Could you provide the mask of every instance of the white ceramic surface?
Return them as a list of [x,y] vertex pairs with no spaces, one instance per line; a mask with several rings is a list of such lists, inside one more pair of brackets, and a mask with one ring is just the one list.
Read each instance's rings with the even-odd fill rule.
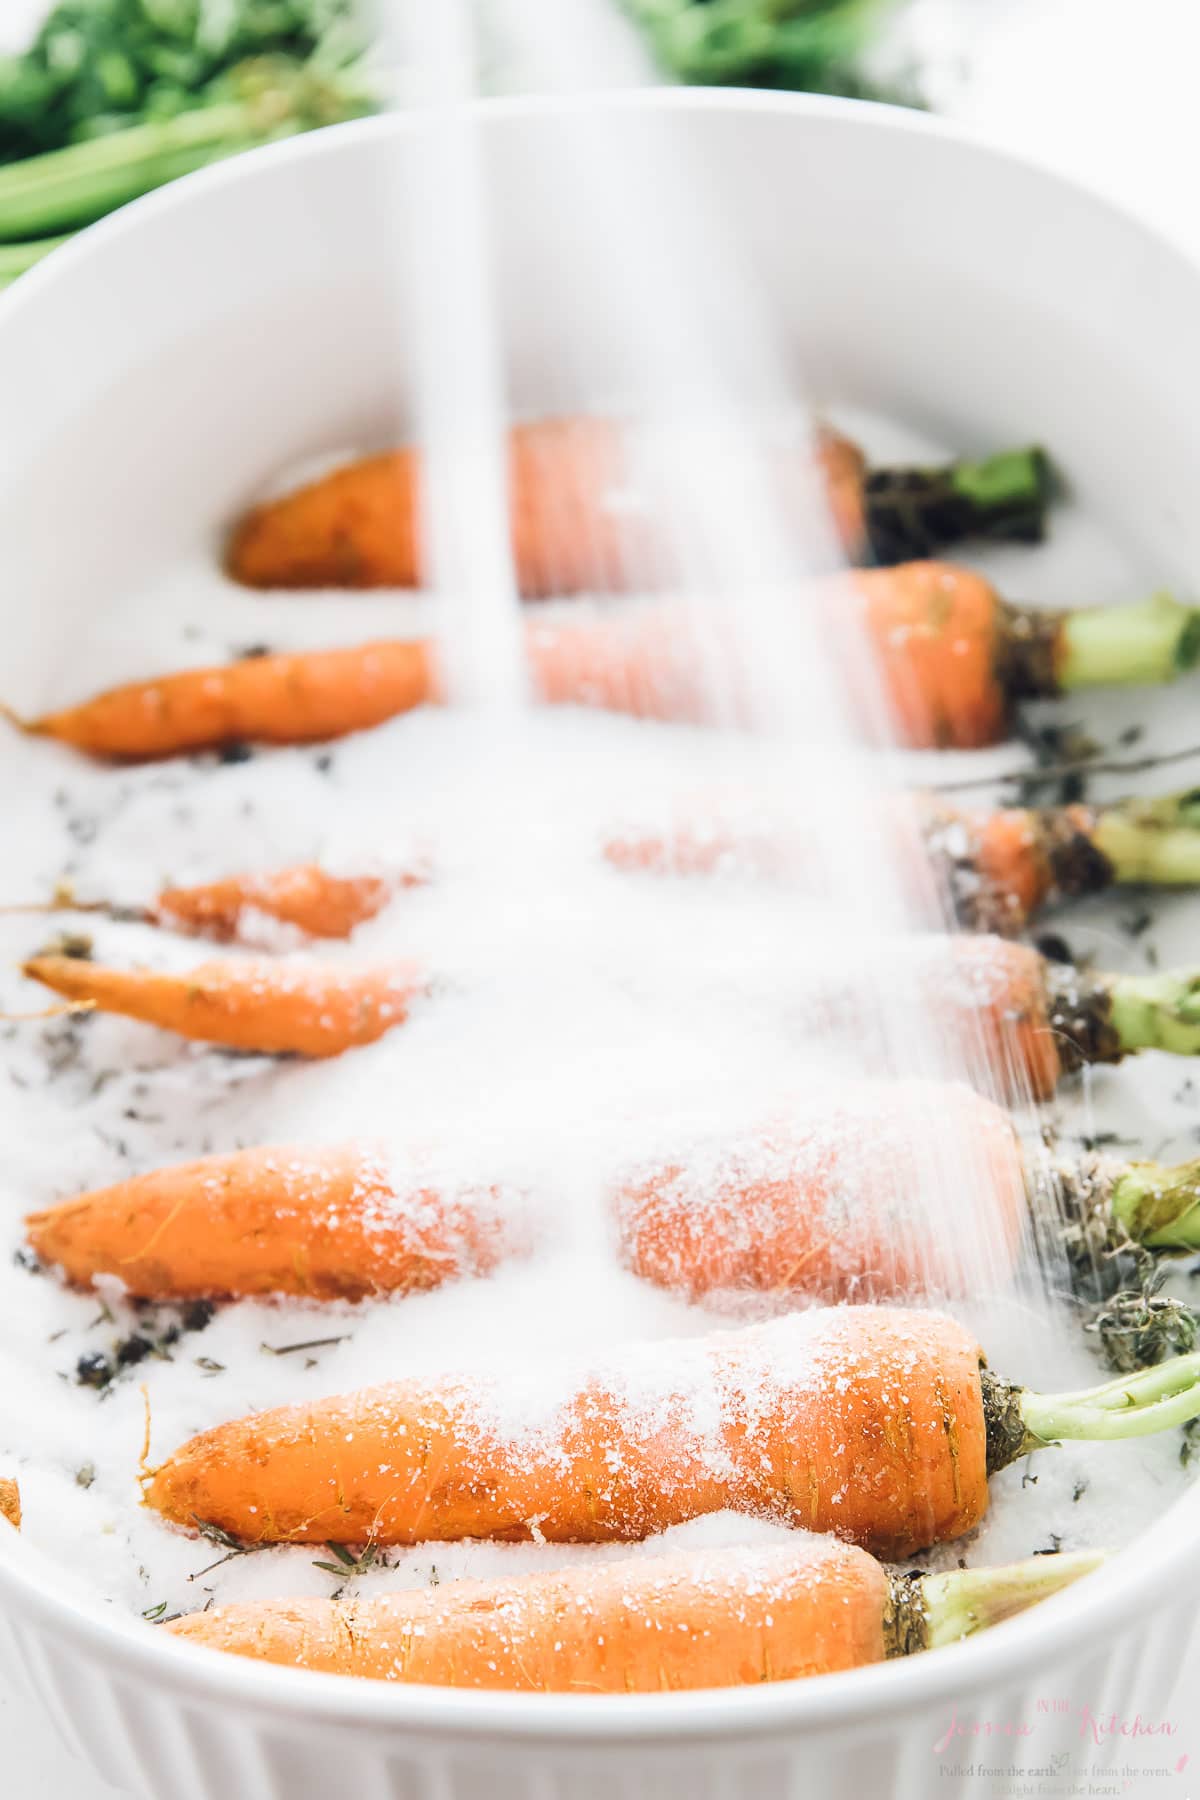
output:
[[[28,1545],[0,1538],[0,1667],[50,1711],[62,1732],[121,1790],[162,1800],[311,1800],[341,1792],[372,1800],[600,1800],[600,1795],[708,1800],[811,1794],[924,1800],[980,1790],[936,1761],[931,1747],[953,1711],[998,1720],[1029,1718],[1067,1679],[1099,1713],[1163,1712],[1193,1623],[1200,1512],[1196,1491],[1097,1579],[978,1641],[902,1664],[792,1687],[607,1701],[385,1689],[207,1657],[101,1609],[85,1609]],[[377,375],[395,360],[402,282],[387,232],[408,161],[409,128],[381,121],[298,142],[199,176],[124,212],[51,259],[0,304],[0,542],[5,546],[6,686],[36,705],[59,698],[75,620],[215,531],[238,497],[296,454],[387,431],[393,406]],[[894,412],[966,446],[1046,436],[1090,504],[1118,514],[1152,566],[1182,579],[1200,560],[1192,498],[1200,471],[1200,272],[1102,201],[917,116],[790,97],[684,94],[612,104],[612,129],[635,143],[651,105],[669,105],[687,127],[794,339],[795,354],[820,392]],[[503,224],[501,282],[520,407],[563,400],[544,380],[562,324],[552,308],[555,245],[537,236],[523,202],[553,149],[554,109],[503,105],[488,114],[488,166]],[[1041,1729],[1038,1753],[1074,1748],[1076,1719]]]

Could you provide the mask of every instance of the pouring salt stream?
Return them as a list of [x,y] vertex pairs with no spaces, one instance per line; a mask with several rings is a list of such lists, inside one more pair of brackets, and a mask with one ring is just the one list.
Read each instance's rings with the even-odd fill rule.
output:
[[[908,939],[941,923],[932,880],[916,901],[880,816],[901,777],[853,615],[816,607],[806,579],[836,555],[813,483],[780,496],[772,474],[777,442],[807,430],[784,331],[731,258],[670,116],[645,116],[624,150],[586,104],[561,114],[562,152],[530,206],[564,248],[556,313],[593,321],[543,387],[623,420],[632,480],[610,501],[622,553],[693,638],[714,729],[548,712],[528,705],[504,491],[505,373],[486,241],[487,187],[467,98],[470,38],[464,9],[411,9],[436,93],[427,98],[425,186],[396,212],[419,234],[411,343],[397,343],[413,387],[414,436],[424,445],[427,539],[450,704],[345,742],[332,753],[271,752],[213,782],[208,769],[71,770],[67,818],[91,821],[77,875],[125,892],[169,851],[206,874],[293,847],[351,868],[435,841],[439,876],[359,929],[349,954],[419,954],[439,984],[404,1029],[329,1065],[275,1065],[182,1051],[118,1020],[67,1021],[11,1041],[14,1070],[40,1072],[28,1122],[44,1121],[46,1144],[18,1144],[13,1173],[26,1201],[236,1144],[381,1140],[398,1200],[441,1184],[499,1182],[529,1214],[530,1251],[487,1276],[408,1299],[329,1308],[246,1300],[199,1322],[136,1313],[112,1281],[97,1325],[94,1301],[13,1269],[10,1358],[53,1334],[60,1368],[114,1338],[146,1374],[156,1460],[195,1429],[278,1402],[450,1369],[477,1376],[496,1424],[535,1436],[584,1361],[647,1342],[646,1369],[694,1361],[677,1343],[711,1330],[714,1315],[636,1280],[618,1260],[608,1200],[613,1172],[693,1141],[699,1171],[726,1135],[804,1099],[816,1111],[869,1061],[877,1078],[943,1078],[948,1068],[988,1090],[987,1048],[946,1041],[921,997]],[[552,1547],[533,1518],[527,1544],[441,1544],[326,1560],[299,1546],[247,1554],[172,1534],[137,1506],[131,1472],[141,1434],[140,1401],[128,1376],[64,1390],[43,1371],[28,1382],[12,1423],[30,1534],[107,1593],[159,1617],[219,1599],[417,1586],[463,1574],[510,1573],[686,1546],[774,1543],[783,1527],[729,1512],[677,1527],[643,1547]],[[913,1086],[913,1162],[883,1195],[906,1243],[906,1292],[941,1305],[951,1243],[960,1311],[1003,1370],[1047,1388],[1096,1378],[1028,1250],[1015,1284],[989,1208],[981,1140],[927,1088]],[[607,829],[731,785],[802,818],[824,879],[806,896],[619,879],[595,853]],[[973,1563],[1029,1552],[1053,1529],[1071,1547],[1125,1536],[1169,1476],[1175,1446],[1132,1447],[1109,1461],[1082,1444],[1057,1453],[1034,1494],[1002,1494],[970,1551]],[[254,619],[253,604],[198,567],[175,579],[156,628],[168,667],[195,621]],[[838,1034],[815,1036],[804,998],[815,978],[895,942],[884,979],[849,985]],[[125,959],[186,968],[190,950],[131,923],[100,921],[96,943]],[[62,870],[62,827],[50,811],[14,880]],[[536,7],[541,46],[578,42],[579,9]],[[1033,1110],[1023,1133],[1029,1165],[1043,1163]],[[573,509],[563,521],[564,552],[578,558]],[[32,777],[46,746],[18,746]]]

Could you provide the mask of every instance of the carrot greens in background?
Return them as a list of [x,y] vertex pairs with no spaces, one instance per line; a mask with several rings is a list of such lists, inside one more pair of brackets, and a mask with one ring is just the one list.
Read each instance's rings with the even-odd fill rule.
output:
[[61,0],[24,54],[0,58],[0,271],[0,285],[17,277],[68,234],[171,179],[241,150],[371,111],[373,102],[363,64],[365,40],[357,28],[354,0],[197,0]]
[[894,7],[894,0],[621,0],[627,13],[645,32],[663,69],[685,82],[706,85],[723,84],[793,89],[919,104],[910,84],[901,79],[885,84],[875,80],[862,61],[865,50]]
[[[0,57],[0,289],[14,280],[73,231],[182,174],[245,149],[373,111],[379,100],[366,61],[373,10],[361,0],[58,0],[26,51]],[[645,35],[665,74],[690,83],[761,85],[920,103],[904,80],[881,85],[862,67],[862,52],[895,5],[887,0],[619,0]]]

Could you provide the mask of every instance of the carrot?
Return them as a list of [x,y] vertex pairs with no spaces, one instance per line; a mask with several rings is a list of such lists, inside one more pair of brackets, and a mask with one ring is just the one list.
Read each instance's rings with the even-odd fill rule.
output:
[[[590,1541],[643,1537],[698,1515],[732,1506],[819,1530],[833,1530],[882,1554],[907,1551],[972,1529],[986,1508],[985,1436],[976,1344],[948,1318],[855,1308],[782,1320],[747,1331],[616,1356],[607,1368],[561,1387],[556,1375],[542,1425],[506,1424],[512,1376],[392,1384],[339,1398],[266,1412],[199,1435],[154,1472],[147,1489],[148,1503],[178,1525],[203,1520],[247,1541],[411,1542],[472,1537]],[[897,1396],[908,1395],[903,1427]]]
[[430,1591],[392,1593],[373,1597],[254,1602],[216,1608],[171,1621],[167,1629],[187,1642],[282,1665],[380,1680],[471,1688],[595,1694],[714,1688],[800,1678],[849,1669],[948,1643],[1020,1611],[1098,1567],[1103,1557],[1086,1553],[1037,1558],[1013,1566],[928,1576],[892,1575],[865,1552],[828,1538],[799,1539],[784,1544],[689,1551],[492,1581],[454,1581]]
[[1134,1243],[1165,1254],[1200,1250],[1200,1160],[1174,1165],[1090,1155],[1057,1161],[1051,1179],[1042,1163],[1025,1164],[1009,1117],[964,1085],[903,1081],[855,1086],[822,1103],[790,1108],[746,1130],[684,1141],[672,1155],[634,1170],[614,1188],[613,1202],[622,1259],[638,1276],[695,1300],[753,1294],[785,1301],[801,1296],[828,1302],[923,1296],[932,1291],[961,1297],[975,1292],[981,1273],[966,1245],[934,1220],[926,1232],[914,1229],[925,1216],[930,1146],[958,1147],[969,1160],[970,1203],[980,1209],[992,1274],[998,1277],[1015,1263],[1027,1201],[1045,1233],[1055,1226],[1068,1254],[1078,1255],[1085,1278],[1106,1251],[1126,1250]]
[[[980,1078],[995,1079],[1012,1099],[1048,1098],[1061,1077],[1088,1063],[1121,1061],[1128,1054],[1152,1048],[1188,1056],[1200,1055],[1200,976],[1184,971],[1146,977],[1088,971],[1049,962],[1031,948],[992,936],[904,939],[896,953],[885,950],[867,970],[822,978],[807,999],[810,1024],[836,1031],[878,1004],[875,988],[891,979],[892,954],[910,960],[916,998],[940,1027],[958,1062],[965,1056]],[[260,1053],[329,1056],[375,1040],[406,1018],[408,1002],[422,985],[413,965],[341,965],[298,960],[213,961],[182,974],[116,969],[61,955],[41,955],[26,961],[22,970],[74,1003],[125,1015],[192,1037]]]
[[[1175,1165],[1092,1156],[1057,1162],[1052,1194],[1042,1165],[1025,1166],[1008,1116],[959,1083],[859,1083],[816,1105],[810,1100],[738,1133],[684,1141],[673,1155],[633,1171],[615,1184],[612,1199],[623,1259],[639,1276],[699,1301],[718,1294],[803,1295],[829,1302],[970,1291],[977,1274],[949,1232],[917,1234],[931,1141],[962,1144],[972,1156],[973,1198],[986,1212],[988,1248],[999,1264],[1015,1259],[1026,1196],[1045,1224],[1060,1217],[1065,1246],[1079,1245],[1085,1274],[1104,1251],[1139,1244],[1160,1253],[1200,1251],[1200,1160]],[[402,1180],[373,1146],[247,1149],[141,1175],[31,1213],[26,1220],[28,1241],[39,1256],[81,1286],[115,1274],[137,1298],[158,1299],[284,1294],[322,1300],[414,1291],[465,1275],[483,1274],[528,1245],[524,1197],[497,1183],[444,1185],[417,1172]],[[932,1139],[930,1120],[954,1137]]]
[[[1120,1062],[1128,1055],[1153,1048],[1184,1056],[1200,1055],[1200,974],[1185,970],[1150,976],[1114,974],[1049,961],[1031,947],[988,935],[903,940],[913,964],[916,994],[939,1027],[958,1067],[965,1061],[975,1079],[995,1082],[1001,1095],[1014,1101],[1050,1098],[1061,1078],[1088,1064]],[[886,979],[887,953],[881,969],[852,994],[860,1015],[872,982]]]
[[755,812],[752,807],[735,813],[722,806],[692,809],[667,827],[628,827],[608,833],[601,849],[607,862],[623,872],[679,877],[733,875],[766,882],[802,880],[806,872],[811,875],[819,859],[820,847],[796,820]]
[[844,1043],[849,1038],[868,1069],[892,1054],[882,1024],[885,993],[929,1022],[942,1059],[940,1073],[957,1076],[963,1072],[982,1090],[1014,1103],[1051,1097],[1061,1079],[1090,1064],[1121,1062],[1128,1055],[1152,1049],[1189,1057],[1200,1055],[1200,971],[1180,970],[1146,976],[1081,969],[1045,958],[1033,947],[991,935],[911,934],[873,944],[850,967],[826,967],[815,962],[782,979],[752,955],[741,978],[770,984],[766,991],[810,1042],[824,1034]]
[[1132,798],[1101,806],[1078,804],[1044,808],[1012,808],[991,812],[954,808],[927,796],[920,811],[924,840],[960,922],[970,927],[1017,933],[1045,906],[1119,885],[1191,886],[1200,882],[1200,802],[1191,790],[1150,800]]
[[419,587],[419,501],[417,460],[409,449],[369,456],[301,487],[297,492],[255,507],[237,524],[226,550],[225,567],[236,580],[253,587]]
[[[925,561],[831,577],[819,590],[821,603],[834,608],[857,603],[898,740],[914,748],[987,746],[1007,736],[1015,702],[1098,686],[1161,684],[1194,667],[1200,657],[1200,612],[1162,595],[1135,605],[1059,612],[1021,609],[1004,602],[982,575],[947,563]],[[659,601],[535,625],[526,636],[536,686],[546,700],[587,704],[663,719],[710,721],[744,713],[745,673],[728,622]]]
[[42,955],[23,964],[23,973],[70,999],[198,1039],[249,1052],[326,1057],[369,1044],[405,1020],[411,1000],[422,986],[414,965],[358,966],[287,960],[212,961],[180,974],[141,969],[120,970],[61,955]]
[[[921,811],[927,845],[962,924],[1014,934],[1040,905],[1067,894],[1092,892],[1122,879],[1122,864],[1101,849],[1101,834],[1121,816],[1140,846],[1131,864],[1138,880],[1177,885],[1200,880],[1200,805],[1181,795],[1178,828],[1138,825],[1133,816],[1166,803],[1126,802],[1111,808],[1070,807],[969,813],[931,799]],[[75,911],[158,925],[223,942],[256,940],[259,919],[274,920],[314,938],[343,939],[383,909],[397,891],[425,884],[431,878],[427,861],[416,857],[395,872],[334,874],[313,863],[232,875],[198,885],[165,887],[148,907],[80,898],[64,883],[49,901],[0,909],[35,913]],[[766,881],[801,880],[819,864],[819,849],[792,820],[699,814],[667,828],[613,832],[604,840],[603,855],[613,866],[627,872],[680,875],[736,874]]]
[[[1015,936],[1040,909],[1061,900],[1131,883],[1174,887],[1200,885],[1200,800],[1189,790],[1154,800],[1128,799],[1107,805],[1001,809],[993,812],[956,808],[931,796],[917,797],[916,808],[923,840],[951,899],[959,924]],[[342,938],[383,908],[396,891],[428,882],[428,863],[416,857],[394,873],[334,875],[312,864],[258,874],[235,875],[206,885],[165,889],[146,915],[149,920],[227,941],[238,937],[243,914],[264,914],[318,938]],[[604,845],[605,858],[622,869],[679,873],[715,873],[727,868],[771,880],[795,873],[805,858],[801,834],[775,821],[719,821],[689,821],[671,833],[613,834]]]
[[923,839],[938,877],[959,922],[967,927],[1017,935],[1034,915],[1054,899],[1100,891],[1122,879],[1116,865],[1105,856],[1098,843],[1100,820],[1117,809],[1098,810],[1078,804],[1049,808],[1008,808],[992,812],[960,809],[928,799],[922,810]]
[[0,1478],[0,1517],[4,1518],[14,1529],[21,1529],[21,1504],[18,1483],[11,1478]]
[[[912,823],[918,827],[916,845],[925,847],[961,924],[1008,933],[1018,931],[1032,912],[1060,893],[1093,891],[1117,879],[1117,871],[1094,847],[1091,837],[1098,815],[1089,808],[1006,809],[993,813],[959,809],[932,796],[914,796],[896,805],[893,856],[907,875],[921,876],[925,858],[912,870]],[[750,804],[695,806],[665,827],[628,828],[610,833],[603,843],[604,859],[621,871],[666,876],[733,876],[767,882],[803,884],[820,880],[823,846],[797,815],[774,813]],[[1200,834],[1196,835],[1196,876],[1200,881]]]
[[[147,760],[220,747],[234,740],[300,745],[370,728],[441,696],[435,646],[418,641],[376,642],[357,647],[246,659],[227,666],[184,672],[111,690],[68,710],[26,722],[9,715],[21,730],[54,738],[97,757],[126,761]],[[698,624],[672,608],[636,607],[530,629],[526,641],[536,690],[547,702],[584,704],[662,719],[705,719],[713,708],[697,655]]]
[[290,744],[320,742],[374,726],[439,696],[434,652],[425,643],[381,641],[355,647],[246,658],[225,666],[194,669],[113,689],[81,704],[22,724],[22,730],[54,738],[96,757],[127,761],[147,760],[215,748],[238,741]]
[[862,1306],[793,1314],[763,1325],[674,1344],[629,1347],[592,1371],[477,1372],[430,1382],[401,1382],[257,1414],[200,1433],[145,1477],[145,1500],[167,1520],[187,1528],[201,1521],[245,1542],[411,1543],[469,1538],[601,1542],[645,1537],[688,1519],[728,1508],[843,1537],[891,1561],[973,1529],[987,1509],[989,1475],[1041,1443],[1076,1436],[1108,1438],[1167,1428],[1200,1413],[1200,1356],[1184,1357],[1081,1396],[1039,1396],[982,1370],[979,1346],[965,1329],[944,1315]]
[[875,648],[899,738],[913,747],[980,747],[1006,736],[1014,703],[1023,698],[1048,697],[1095,686],[1161,684],[1194,667],[1200,654],[1200,613],[1163,594],[1133,605],[1063,611],[1021,609],[1005,602],[979,574],[948,564],[929,561],[860,572],[848,578],[863,602],[866,629]]
[[951,1142],[969,1159],[974,1191],[964,1203],[985,1209],[988,1248],[999,1270],[1016,1262],[1027,1192],[1018,1139],[1007,1115],[962,1084],[904,1082],[859,1084],[819,1103],[791,1107],[747,1130],[694,1138],[675,1153],[633,1171],[617,1185],[613,1198],[622,1259],[638,1276],[697,1300],[720,1294],[757,1293],[784,1299],[802,1295],[826,1301],[969,1293],[980,1272],[968,1256],[974,1245],[943,1229],[919,1230],[930,1145]]
[[[1161,595],[1146,604],[1062,613],[1021,611],[1005,604],[981,575],[932,561],[836,577],[826,590],[830,605],[857,595],[898,734],[912,747],[979,747],[1004,737],[1015,700],[1110,683],[1165,683],[1200,658],[1200,613]],[[418,639],[257,658],[123,686],[59,713],[16,724],[110,760],[143,760],[218,747],[240,739],[279,744],[309,743],[363,730],[442,696],[436,648]],[[663,720],[707,722],[744,718],[747,683],[726,624],[670,603],[623,606],[531,626],[525,637],[535,692],[546,702],[590,705]]]
[[[94,756],[116,760],[148,760],[219,747],[234,740],[298,745],[364,730],[440,697],[436,651],[430,643],[382,641],[353,648],[251,658],[223,667],[188,671],[111,690],[73,708],[17,725],[32,734],[52,737]],[[663,719],[704,719],[712,709],[697,660],[696,628],[675,610],[648,607],[531,628],[526,640],[536,688],[547,702],[582,704]]]
[[264,915],[314,938],[346,939],[358,925],[376,916],[400,889],[420,885],[428,878],[423,868],[416,863],[393,874],[336,875],[311,863],[258,874],[237,874],[211,883],[163,889],[150,911],[151,920],[194,934],[229,942],[242,935],[247,916]]
[[[1090,1061],[1117,1061],[1124,1053],[1119,1037],[1109,1027],[1108,990],[1068,965],[1051,964],[1030,947],[991,936],[928,940],[925,958],[916,971],[917,990],[946,1039],[951,1055],[965,1060],[973,1077],[991,1080],[1000,1096],[1015,1101],[1051,1098],[1061,1077]],[[921,941],[914,939],[914,950],[921,956]]]
[[824,487],[831,520],[838,541],[851,563],[877,561],[871,544],[865,492],[868,476],[867,459],[861,448],[852,439],[823,426],[816,432],[813,449],[817,477]]
[[[234,578],[252,587],[417,587],[423,585],[419,522],[419,465],[415,451],[402,449],[357,460],[288,495],[253,509],[236,527],[227,549],[226,566]],[[639,534],[605,503],[624,478],[621,433],[607,421],[563,419],[515,428],[510,437],[511,527],[521,591],[532,596],[637,583],[637,569],[622,573],[635,551]]]
[[[580,609],[569,617],[535,621],[526,629],[526,646],[536,694],[545,703],[580,705],[668,722],[707,723],[742,714],[744,684],[721,622],[669,604],[630,605],[594,611]],[[712,670],[719,664],[723,671],[719,687],[714,681]]]
[[325,1301],[424,1290],[459,1277],[486,1273],[524,1244],[518,1209],[501,1188],[401,1177],[377,1149],[345,1144],[327,1148],[256,1148],[145,1174],[32,1213],[27,1219],[28,1241],[44,1261],[61,1266],[69,1279],[84,1286],[102,1275],[116,1275],[134,1296],[161,1299],[285,1294]]
[[867,570],[847,579],[861,599],[866,632],[875,650],[900,741],[913,747],[973,747],[993,743],[1006,736],[1011,702],[1002,665],[1002,616],[996,592],[981,575],[945,564],[918,562],[887,570]]
[[239,873],[202,884],[165,887],[148,907],[79,898],[70,884],[59,885],[50,901],[0,908],[0,912],[78,912],[155,925],[224,942],[256,942],[260,920],[269,919],[313,938],[342,939],[379,913],[399,891],[423,885],[430,879],[428,862],[417,855],[403,865],[387,871],[335,874],[315,864],[294,865],[271,871]]
[[[650,521],[618,503],[631,481],[623,427],[612,419],[562,418],[517,425],[509,435],[510,512],[514,560],[520,591],[528,597],[642,587],[654,579],[659,553]],[[292,492],[254,508],[234,527],[225,562],[234,579],[256,588],[421,586],[424,578],[419,529],[420,475],[418,454],[409,447],[355,460]],[[970,535],[1040,538],[1047,492],[1047,470],[1039,451],[1012,452],[983,464],[960,463],[937,469],[869,470],[859,447],[833,431],[820,430],[814,441],[779,459],[782,497],[815,459],[839,538],[851,560],[894,562],[929,553]]]
[[[1077,804],[1041,808],[963,809],[933,794],[911,796],[897,807],[895,856],[904,868],[911,860],[912,822],[960,925],[1015,936],[1044,907],[1119,885],[1200,886],[1200,799],[1193,790],[1149,800],[1132,798],[1101,806]],[[757,880],[804,882],[820,874],[821,847],[795,818],[743,806],[696,806],[667,827],[615,830],[603,843],[604,858],[622,871],[684,876],[732,874]]]

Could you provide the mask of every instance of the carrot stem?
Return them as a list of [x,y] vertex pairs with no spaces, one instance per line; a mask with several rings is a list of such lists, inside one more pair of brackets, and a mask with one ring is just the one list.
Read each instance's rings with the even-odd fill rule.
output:
[[1151,1249],[1200,1250],[1200,1159],[1174,1166],[1148,1161],[1126,1164],[1114,1180],[1110,1202],[1111,1213],[1131,1238]]
[[863,497],[866,534],[875,558],[884,565],[926,557],[964,539],[976,537],[1033,542],[1041,541],[1052,483],[1050,464],[1040,447],[1008,450],[980,461],[963,460],[930,469],[906,467],[873,469],[866,475]]
[[1088,1063],[1114,1063],[1135,1052],[1154,1050],[1187,1057],[1200,1056],[1200,970],[1179,970],[1146,976],[1077,969],[1071,965],[1046,962],[1043,973],[1048,1023],[1052,1031],[1061,1070],[1070,1072]]
[[[912,1594],[899,1593],[896,1612],[910,1620],[916,1641],[906,1640],[901,1647],[905,1650],[937,1648],[1003,1621],[1057,1592],[1101,1566],[1107,1558],[1105,1552],[1081,1552],[1033,1557],[1010,1565],[958,1570],[919,1577],[912,1583]],[[896,1578],[899,1584],[910,1578]]]
[[[1094,1271],[1098,1258],[1137,1244],[1148,1250],[1187,1252],[1200,1249],[1200,1158],[1175,1165],[1146,1160],[1125,1162],[1105,1155],[1060,1163],[1054,1178],[1066,1221],[1065,1240],[1069,1246],[1077,1242],[1086,1271]],[[1035,1175],[1029,1189],[1034,1206],[1039,1208],[1046,1200]]]
[[1152,976],[1108,975],[1099,978],[1109,997],[1109,1020],[1119,1046],[1118,1055],[1152,1048],[1183,1056],[1200,1055],[1200,972],[1182,970]]
[[949,465],[945,472],[952,490],[975,509],[978,520],[986,525],[1000,524],[1011,525],[1017,517],[1022,524],[1031,523],[1030,514],[1035,515],[1040,532],[1042,513],[1052,485],[1051,467],[1043,449],[1037,445],[996,453],[981,461],[960,460]]
[[1112,867],[1114,881],[1121,884],[1146,884],[1162,886],[1186,886],[1200,882],[1200,789],[1193,789],[1153,799],[1129,799],[1100,809],[1090,835],[1092,842]]
[[1145,600],[1125,605],[1081,609],[1061,614],[1055,674],[1059,691],[1110,685],[1154,685],[1170,681],[1176,676],[1193,668],[1200,657],[1200,610],[1183,604],[1164,591]]
[[1183,1424],[1200,1415],[1200,1353],[1192,1353],[1089,1389],[1045,1396],[1026,1389],[1018,1390],[1017,1408],[1027,1434],[1024,1451],[1065,1440],[1110,1441],[1152,1434]]

